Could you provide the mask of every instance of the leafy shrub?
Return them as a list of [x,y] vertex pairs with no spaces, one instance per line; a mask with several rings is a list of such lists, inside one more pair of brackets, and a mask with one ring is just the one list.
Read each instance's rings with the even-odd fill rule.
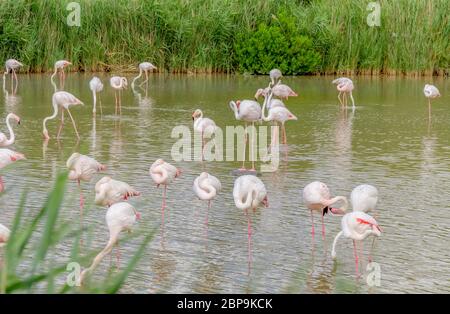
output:
[[258,74],[267,74],[271,69],[276,68],[280,69],[282,73],[291,75],[312,73],[317,71],[321,60],[321,56],[315,49],[312,40],[307,36],[299,34],[293,18],[280,14],[278,18],[274,18],[270,24],[260,24],[255,32],[249,33],[248,31],[238,34],[235,46],[236,61],[241,72],[248,72]]

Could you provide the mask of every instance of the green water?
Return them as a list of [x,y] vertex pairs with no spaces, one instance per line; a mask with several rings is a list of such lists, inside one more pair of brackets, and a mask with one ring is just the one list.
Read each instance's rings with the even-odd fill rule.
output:
[[[239,124],[228,106],[230,100],[252,98],[257,88],[267,86],[267,77],[152,75],[147,92],[134,93],[129,89],[123,93],[122,117],[114,116],[114,93],[109,84],[109,76],[99,75],[106,87],[101,94],[103,116],[92,117],[91,94],[88,86],[91,75],[70,74],[64,87],[87,104],[71,109],[79,129],[81,140],[77,143],[71,124],[66,124],[60,142],[54,139],[58,122],[54,120],[48,123],[51,139],[46,145],[42,138],[42,119],[52,113],[51,98],[53,91],[48,75],[19,75],[19,87],[15,96],[2,92],[2,120],[11,111],[22,117],[22,124],[15,128],[17,140],[11,148],[26,155],[27,160],[1,170],[7,189],[0,196],[0,223],[10,226],[23,189],[29,188],[27,211],[30,216],[38,211],[58,172],[64,168],[67,159],[74,151],[90,155],[109,167],[105,174],[130,183],[143,193],[130,201],[143,215],[134,232],[145,233],[161,225],[161,190],[155,187],[149,175],[149,167],[157,158],[163,158],[181,168],[184,174],[169,187],[164,229],[160,229],[138,265],[127,280],[122,292],[148,293],[155,292],[295,292],[318,293],[349,292],[450,292],[448,240],[450,231],[450,192],[450,120],[449,81],[441,78],[434,81],[443,96],[433,103],[432,122],[428,121],[427,104],[422,92],[423,85],[431,80],[391,78],[379,79],[355,77],[356,110],[344,112],[339,109],[335,88],[331,83],[332,78],[305,77],[284,79],[300,96],[286,101],[287,106],[300,120],[287,122],[288,150],[283,153],[279,171],[260,175],[269,192],[270,207],[258,210],[253,216],[253,261],[248,275],[247,222],[244,213],[235,208],[232,196],[234,177],[231,171],[239,167],[240,162],[175,162],[171,160],[171,149],[176,140],[169,136],[174,126],[185,125],[192,129],[191,113],[198,107],[220,127]],[[375,247],[374,260],[381,266],[381,286],[369,288],[364,277],[355,280],[352,242],[346,238],[338,244],[338,260],[335,264],[330,256],[332,240],[340,228],[340,217],[326,216],[326,242],[317,232],[314,244],[311,240],[309,211],[304,207],[301,197],[302,187],[314,180],[326,182],[334,194],[349,196],[353,187],[363,183],[375,184],[380,194],[377,218],[383,232]],[[104,216],[107,210],[93,205],[95,182],[102,177],[98,175],[91,183],[83,183],[87,212],[83,218],[87,228],[84,252],[100,251],[107,242],[108,234]],[[192,191],[192,181],[201,171],[207,171],[221,179],[223,188],[209,212],[209,225],[205,226],[206,203],[196,199]],[[79,217],[77,184],[71,181],[60,216],[77,224]],[[67,263],[71,248],[69,243],[60,245],[48,258]],[[122,244],[123,265],[136,249],[140,241],[133,239]],[[107,257],[95,272],[95,278],[103,278],[111,265]],[[316,229],[320,231],[320,217],[316,216]],[[366,259],[370,241],[365,240]],[[2,121],[1,131],[8,131]]]

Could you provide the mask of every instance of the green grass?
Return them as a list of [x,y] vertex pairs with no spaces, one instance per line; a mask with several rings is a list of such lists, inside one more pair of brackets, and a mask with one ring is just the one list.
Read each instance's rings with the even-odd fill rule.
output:
[[161,71],[178,72],[219,72],[232,73],[242,68],[235,52],[237,38],[249,37],[261,24],[269,24],[281,11],[294,18],[299,35],[310,37],[321,56],[321,62],[316,73],[386,74],[441,75],[448,74],[450,60],[450,35],[449,8],[447,0],[381,0],[381,27],[370,28],[366,23],[366,18],[369,13],[366,8],[368,2],[357,0],[318,0],[314,1],[258,0],[253,1],[227,0],[79,0],[81,7],[81,27],[70,27],[66,25],[67,7],[68,0],[5,0],[0,2],[0,60],[15,57],[27,65],[25,71],[37,72],[50,70],[57,59],[66,58],[74,63],[72,70],[97,71],[135,70],[137,62],[149,60],[158,65]]
[[[71,286],[59,283],[65,280],[68,274],[67,265],[71,262],[76,262],[83,266],[90,264],[93,258],[98,252],[92,252],[86,255],[81,255],[79,245],[82,232],[73,222],[63,221],[58,217],[66,187],[67,173],[63,173],[58,176],[53,189],[49,194],[47,200],[38,213],[33,218],[24,218],[24,209],[26,205],[27,192],[23,194],[12,225],[10,238],[0,259],[0,293],[24,293],[40,291],[45,288],[47,293],[115,293],[120,289],[130,272],[132,272],[154,234],[150,233],[144,237],[138,249],[123,270],[107,276],[104,281],[93,283],[89,282],[81,287]],[[53,262],[51,256],[57,245],[62,243],[72,243],[72,248],[70,256],[66,261]]]

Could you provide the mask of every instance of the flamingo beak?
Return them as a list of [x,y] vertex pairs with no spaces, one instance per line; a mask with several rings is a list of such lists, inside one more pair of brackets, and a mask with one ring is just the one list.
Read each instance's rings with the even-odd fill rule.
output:
[[323,216],[328,213],[328,210],[331,209],[327,206],[323,208],[322,216],[323,214]]
[[263,204],[266,208],[269,207],[269,202],[267,197],[265,197],[262,202]]
[[136,220],[140,220],[141,218],[141,213],[137,212],[136,213]]
[[334,215],[344,215],[345,213],[345,211],[339,208],[329,208],[331,213]]
[[21,123],[20,118],[17,122],[18,125],[22,124]]

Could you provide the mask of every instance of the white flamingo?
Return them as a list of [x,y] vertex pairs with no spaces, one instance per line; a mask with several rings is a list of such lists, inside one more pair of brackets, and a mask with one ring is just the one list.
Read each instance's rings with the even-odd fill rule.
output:
[[218,178],[206,172],[202,172],[194,181],[193,186],[193,190],[197,197],[201,200],[208,200],[208,209],[205,222],[208,224],[208,217],[209,211],[211,207],[211,200],[215,198],[217,194],[221,189],[221,184]]
[[358,277],[358,268],[359,260],[356,247],[356,241],[361,241],[371,235],[378,237],[381,235],[381,230],[378,224],[374,218],[367,214],[361,211],[354,211],[344,215],[342,219],[341,225],[342,229],[336,236],[333,242],[332,253],[332,258],[336,260],[336,245],[338,240],[342,235],[353,240],[356,274]]
[[[90,80],[89,85],[93,95],[93,113],[95,117],[96,111],[96,106],[97,98],[96,94],[102,91],[104,86],[100,79],[97,77],[95,76]],[[102,116],[102,111],[101,100],[100,102],[100,110]]]
[[5,63],[5,71],[3,75],[3,80],[5,80],[7,74],[11,73],[11,87],[13,90],[13,79],[15,79],[16,83],[17,86],[18,84],[18,80],[16,72],[19,68],[23,66],[24,65],[20,62],[14,59],[8,59]]
[[150,175],[153,181],[156,183],[157,187],[164,185],[163,195],[162,208],[162,214],[166,206],[166,199],[167,185],[173,182],[175,178],[179,177],[181,175],[181,171],[171,164],[166,162],[162,159],[157,159],[151,166],[149,170]]
[[423,91],[425,96],[428,100],[429,114],[429,118],[431,118],[431,99],[434,99],[440,97],[441,95],[437,87],[433,85],[429,84],[426,84]]
[[70,93],[63,91],[58,91],[53,94],[52,99],[53,113],[51,116],[47,117],[43,120],[43,135],[46,140],[50,139],[46,125],[47,121],[56,118],[58,114],[58,109],[61,108],[61,121],[60,126],[58,130],[57,136],[58,140],[60,138],[60,134],[64,125],[64,110],[66,110],[72,122],[77,138],[80,139],[80,137],[74,120],[69,109],[70,106],[83,105],[83,102]]
[[[325,233],[324,216],[329,210],[332,214],[339,215],[343,215],[347,209],[348,205],[348,201],[346,197],[342,196],[338,196],[332,197],[330,191],[328,187],[325,183],[318,181],[314,181],[305,186],[303,190],[303,201],[309,210],[310,210],[312,227],[311,233],[313,238],[315,233],[314,226],[313,211],[319,212],[321,214],[322,226],[322,235],[325,239]],[[338,202],[342,202],[343,206],[340,208],[333,208],[332,205]]]
[[[245,164],[246,151],[247,137],[247,124],[250,122],[252,125],[252,132],[255,131],[254,127],[254,123],[261,120],[262,114],[261,106],[257,101],[251,100],[238,100],[235,102],[230,100],[229,106],[233,111],[237,120],[243,120],[245,124],[245,140],[243,154],[243,159],[242,168],[239,170],[246,171]],[[252,160],[252,166],[251,171],[255,171],[254,158],[254,145],[250,144]],[[252,138],[255,139],[254,133]]]
[[0,132],[0,146],[3,147],[11,145],[15,142],[15,135],[13,130],[10,124],[10,120],[13,119],[17,122],[18,125],[20,125],[20,118],[16,115],[13,113],[9,113],[6,118],[6,124],[10,134],[10,138],[8,139],[6,135],[4,133]]
[[94,159],[88,156],[77,153],[73,153],[69,158],[66,163],[66,165],[69,170],[69,174],[68,176],[70,180],[76,180],[80,191],[80,208],[81,218],[83,214],[84,200],[82,193],[81,185],[81,181],[87,182],[91,181],[94,175],[99,172],[106,170],[106,166],[103,165]]
[[377,188],[371,185],[367,184],[363,184],[356,187],[352,190],[350,199],[352,204],[353,211],[360,211],[364,212],[375,211],[376,206],[378,201],[378,192]]
[[[26,159],[24,155],[20,153],[4,148],[0,148],[0,169],[1,169],[7,166],[12,163],[17,161]],[[0,192],[4,192],[4,185],[1,175],[0,178]]]
[[105,176],[96,183],[95,188],[95,204],[97,205],[109,207],[116,203],[126,200],[131,197],[136,196],[142,194],[133,187],[126,183],[121,181],[115,180],[108,176]]
[[148,82],[148,72],[156,69],[158,68],[151,63],[149,62],[143,62],[139,64],[139,75],[134,78],[131,84],[132,88],[134,88],[134,85],[135,81],[141,77],[144,72],[146,77],[145,81],[144,81],[138,86],[142,86],[144,83]]
[[127,88],[128,82],[126,78],[118,76],[114,76],[110,78],[110,83],[111,87],[115,90],[115,113],[117,114],[121,114],[121,92],[122,90]]
[[53,79],[55,75],[59,73],[59,77],[60,83],[63,87],[64,86],[65,78],[65,68],[73,64],[69,61],[65,60],[59,60],[55,62],[54,67],[54,71],[52,75],[51,76],[51,82],[53,82]]
[[[353,110],[355,108],[354,101],[352,94],[352,92],[354,88],[353,81],[349,78],[345,77],[341,77],[332,81],[332,85],[333,84],[337,85],[337,90],[339,91],[338,98],[341,105],[342,106],[347,106],[347,99],[346,95],[349,94],[350,97],[352,102],[352,106]],[[343,98],[341,100],[341,94],[343,94]]]
[[106,215],[106,221],[109,231],[109,239],[107,244],[103,250],[94,258],[93,262],[89,267],[82,271],[79,282],[84,283],[88,275],[99,265],[106,255],[110,253],[115,245],[117,246],[117,268],[120,261],[119,240],[119,236],[121,232],[126,231],[131,232],[132,228],[136,222],[141,216],[133,206],[125,202],[122,202],[114,204],[108,208]]
[[212,119],[203,117],[203,113],[200,109],[196,109],[192,115],[192,118],[194,122],[194,130],[200,133],[201,133],[202,145],[202,159],[203,161],[204,142],[204,136],[210,136],[213,134],[217,127],[215,123]]

